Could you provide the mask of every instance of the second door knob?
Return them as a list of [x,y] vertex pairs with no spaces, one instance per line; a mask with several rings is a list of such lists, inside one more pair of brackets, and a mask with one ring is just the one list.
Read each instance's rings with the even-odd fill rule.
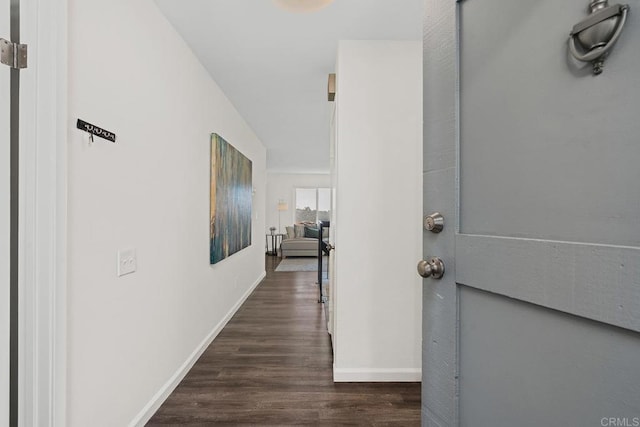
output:
[[426,278],[430,277],[434,279],[439,279],[443,277],[445,268],[443,261],[437,257],[433,257],[427,261],[426,260],[422,260],[419,262],[417,267],[418,273],[421,277]]

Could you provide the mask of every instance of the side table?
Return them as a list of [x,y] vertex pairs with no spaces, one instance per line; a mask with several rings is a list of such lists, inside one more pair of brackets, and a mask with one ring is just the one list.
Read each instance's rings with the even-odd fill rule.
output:
[[279,245],[282,241],[284,234],[278,233],[272,234],[266,234],[265,244],[266,244],[266,255],[277,256],[278,254],[278,249]]

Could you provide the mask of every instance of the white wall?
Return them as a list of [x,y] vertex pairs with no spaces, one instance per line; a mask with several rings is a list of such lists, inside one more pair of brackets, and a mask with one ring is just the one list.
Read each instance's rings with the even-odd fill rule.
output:
[[281,219],[280,224],[283,233],[287,225],[293,224],[295,217],[295,188],[315,187],[331,188],[331,183],[330,174],[274,173],[276,172],[267,172],[267,179],[266,202],[266,228],[265,233],[269,232],[268,227],[273,226],[278,227],[279,212],[277,210],[278,201],[282,199],[288,204],[289,210],[281,212]]
[[422,258],[422,53],[420,41],[342,41],[338,48],[337,74],[335,167],[337,194],[335,229],[335,263],[336,281],[333,291],[335,307],[334,376],[335,381],[400,381],[421,380],[421,279],[416,273],[416,262]]
[[[217,332],[264,273],[263,237],[266,170],[265,148],[151,0],[69,0],[69,109],[68,222],[68,426],[121,426],[144,421],[202,348]],[[209,133],[217,132],[253,161],[254,200],[253,245],[214,266],[209,265]],[[74,128],[77,117],[117,133],[117,144],[98,139],[89,147],[87,135]],[[137,248],[138,272],[116,278],[116,250],[131,247]]]

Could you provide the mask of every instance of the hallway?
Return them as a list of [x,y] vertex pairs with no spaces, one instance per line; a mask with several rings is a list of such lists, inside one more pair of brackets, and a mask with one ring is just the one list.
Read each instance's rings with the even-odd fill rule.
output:
[[266,257],[267,276],[238,311],[147,425],[223,424],[228,425],[384,425],[410,426],[420,424],[420,383],[334,383],[332,379],[332,352],[322,307],[317,301],[316,272],[273,272],[281,258]]

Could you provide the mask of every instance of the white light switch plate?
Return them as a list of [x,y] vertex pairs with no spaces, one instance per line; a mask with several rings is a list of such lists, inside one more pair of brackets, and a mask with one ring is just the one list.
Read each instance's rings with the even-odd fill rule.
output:
[[137,267],[137,262],[136,253],[135,249],[124,249],[118,251],[117,275],[120,276],[135,272]]

